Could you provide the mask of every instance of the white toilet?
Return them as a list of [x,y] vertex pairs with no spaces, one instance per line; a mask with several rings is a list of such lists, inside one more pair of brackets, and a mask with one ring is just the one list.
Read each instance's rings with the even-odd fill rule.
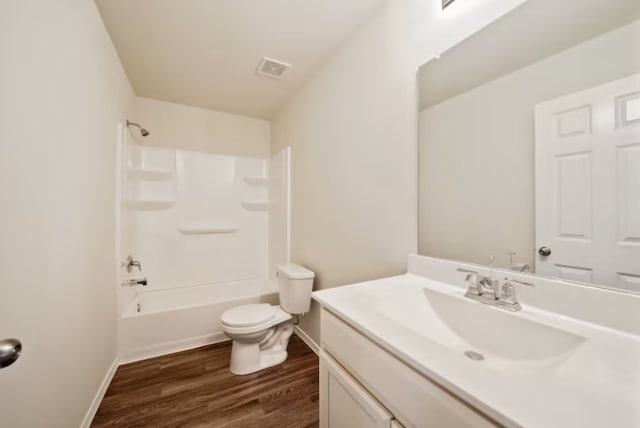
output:
[[286,360],[288,343],[293,330],[292,315],[300,315],[309,311],[314,276],[313,272],[301,266],[293,264],[278,266],[278,285],[280,301],[280,306],[265,304],[250,304],[236,307],[226,311],[221,316],[222,330],[233,340],[230,367],[231,372],[238,375],[249,374],[281,363]]

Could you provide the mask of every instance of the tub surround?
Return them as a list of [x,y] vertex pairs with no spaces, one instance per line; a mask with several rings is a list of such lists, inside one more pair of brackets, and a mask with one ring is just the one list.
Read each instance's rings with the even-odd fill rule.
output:
[[[126,207],[122,241],[122,256],[133,255],[142,262],[142,270],[132,274],[148,276],[148,288],[154,290],[251,278],[263,278],[268,276],[268,207],[258,210],[247,209],[244,203],[257,200],[269,202],[269,190],[265,187],[256,187],[246,182],[245,177],[268,178],[269,160],[145,146],[128,141],[124,188]],[[150,172],[161,172],[166,174],[158,180],[150,176]]]
[[[335,316],[400,361],[500,424],[511,427],[579,426],[584,427],[619,426],[636,426],[640,420],[637,398],[640,394],[640,296],[496,270],[491,273],[502,280],[505,275],[535,281],[535,288],[518,287],[517,292],[524,309],[514,314],[463,298],[467,286],[464,275],[455,270],[460,267],[487,273],[486,269],[474,265],[410,255],[407,274],[313,293],[315,298],[322,306],[328,317]],[[465,311],[471,319],[464,319],[460,325],[476,325],[480,339],[496,335],[495,349],[512,340],[517,354],[524,346],[534,353],[541,352],[538,346],[526,346],[536,341],[535,333],[527,332],[521,340],[510,331],[525,322],[547,330],[538,337],[546,347],[545,334],[566,335],[552,346],[560,346],[553,355],[498,355],[486,352],[486,361],[474,361],[465,357],[458,347],[470,345],[458,343],[442,329],[443,310],[453,306],[435,306],[428,293],[451,302],[464,305]],[[484,314],[504,322],[488,325]],[[402,424],[412,426],[412,421],[395,414]],[[385,403],[384,398],[378,397],[387,408],[394,408],[394,403]],[[327,349],[323,329],[323,352]]]

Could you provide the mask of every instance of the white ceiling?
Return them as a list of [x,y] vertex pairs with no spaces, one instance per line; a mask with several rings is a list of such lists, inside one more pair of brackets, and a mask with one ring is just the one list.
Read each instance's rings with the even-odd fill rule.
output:
[[[366,20],[383,0],[95,0],[136,93],[140,96],[260,118],[270,118],[290,95]],[[264,55],[293,65],[280,80],[257,75],[255,70]]]
[[433,60],[424,65],[419,72],[420,110],[436,104],[557,53],[640,18],[640,0],[529,0],[487,27],[443,54],[439,60]]

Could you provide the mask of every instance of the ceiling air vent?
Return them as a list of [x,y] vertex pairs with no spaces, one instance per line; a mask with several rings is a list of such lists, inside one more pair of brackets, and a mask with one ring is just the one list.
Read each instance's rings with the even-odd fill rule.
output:
[[257,72],[258,74],[278,79],[281,79],[286,70],[290,67],[290,64],[286,63],[266,57],[261,60]]
[[451,4],[454,0],[442,0],[442,9],[444,9]]

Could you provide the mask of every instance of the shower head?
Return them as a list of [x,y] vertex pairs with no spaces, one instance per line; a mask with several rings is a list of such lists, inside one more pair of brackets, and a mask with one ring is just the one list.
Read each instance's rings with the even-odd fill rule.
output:
[[136,123],[130,122],[128,119],[127,121],[127,127],[133,126],[139,128],[141,134],[143,138],[144,137],[148,136],[150,134],[149,131],[148,131],[140,125]]

